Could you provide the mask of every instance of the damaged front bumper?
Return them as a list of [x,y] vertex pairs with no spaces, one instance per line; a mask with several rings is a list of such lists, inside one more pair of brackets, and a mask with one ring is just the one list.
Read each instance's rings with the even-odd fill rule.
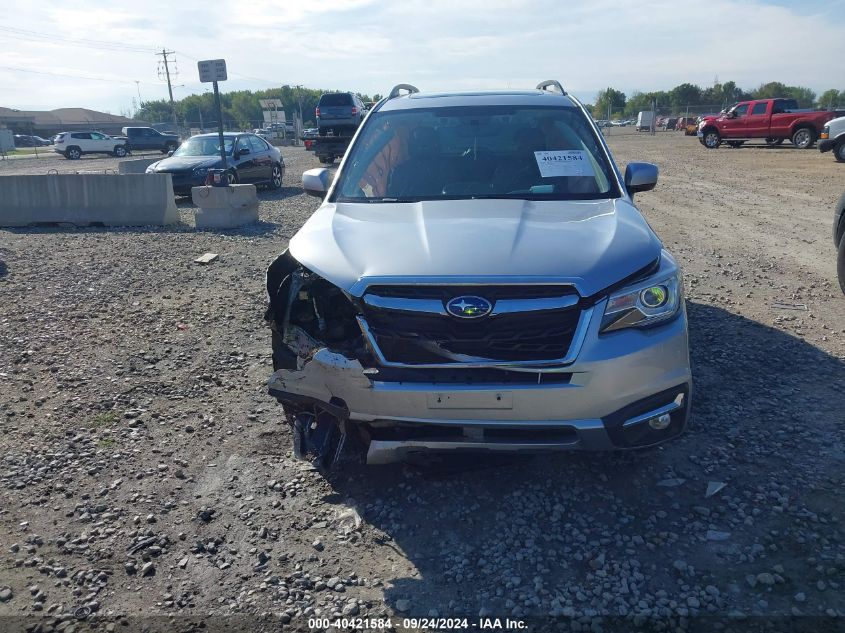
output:
[[[298,362],[295,369],[278,369],[269,380],[269,392],[282,402],[306,405],[326,412],[346,426],[354,425],[367,440],[367,463],[378,464],[398,460],[411,453],[448,450],[481,451],[614,450],[649,446],[678,436],[685,427],[690,407],[691,374],[689,369],[686,314],[683,308],[676,320],[652,329],[631,329],[599,335],[600,318],[592,318],[577,360],[571,364],[533,369],[453,369],[448,376],[441,372],[391,373],[390,368],[363,366],[360,361],[324,347],[314,348]],[[603,314],[604,302],[597,303],[595,314]]]

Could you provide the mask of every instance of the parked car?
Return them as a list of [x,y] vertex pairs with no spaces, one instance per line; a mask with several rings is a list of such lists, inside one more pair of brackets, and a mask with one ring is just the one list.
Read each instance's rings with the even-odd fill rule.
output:
[[830,120],[823,128],[820,136],[819,147],[820,152],[832,151],[835,159],[839,162],[845,162],[845,116]]
[[16,134],[13,136],[15,148],[24,148],[35,147],[39,145],[30,135],[24,135]]
[[268,389],[282,404],[293,431],[295,454],[312,455],[327,468],[343,447],[361,446],[369,463],[384,463],[418,451],[459,450],[501,451],[594,450],[641,448],[677,437],[685,429],[690,405],[691,383],[683,289],[679,266],[634,204],[633,195],[655,188],[659,171],[653,164],[630,162],[622,176],[589,113],[555,81],[541,83],[536,90],[425,95],[408,85],[398,86],[370,112],[334,179],[325,167],[303,173],[304,190],[323,202],[266,272],[274,369]]
[[53,148],[55,152],[63,155],[67,158],[73,160],[78,159],[85,154],[101,153],[110,154],[116,157],[123,157],[127,155],[128,151],[124,140],[111,137],[102,133],[94,131],[73,131],[60,133],[56,136]]
[[709,149],[715,149],[725,142],[732,147],[739,147],[748,140],[757,139],[765,140],[769,145],[788,138],[797,147],[801,149],[811,148],[819,137],[823,126],[836,115],[833,111],[800,110],[792,107],[798,103],[793,99],[766,99],[741,102],[716,119],[702,121],[698,130],[698,136],[701,143]]
[[843,293],[845,293],[845,194],[844,192],[835,209],[834,215],[833,230],[834,244],[837,249],[837,270],[840,287]]
[[698,121],[696,117],[681,117],[676,120],[674,130],[683,131],[686,136],[692,136],[696,135],[698,127]]
[[121,138],[125,139],[127,147],[130,151],[151,150],[157,150],[165,154],[176,150],[180,146],[180,141],[178,135],[171,133],[163,133],[151,127],[123,127]]
[[677,129],[678,122],[680,119],[676,117],[668,117],[665,119],[664,126],[665,130],[673,130]]
[[46,139],[41,137],[37,135],[32,135],[31,139],[32,138],[42,146],[47,146],[52,144],[54,140],[50,139]]
[[363,119],[365,110],[363,102],[356,94],[349,92],[339,92],[337,93],[326,93],[321,96],[316,109],[316,118],[320,135],[332,134],[337,135],[350,135],[360,124]]
[[[224,133],[224,148],[227,158],[227,178],[229,183],[265,185],[273,189],[281,188],[285,165],[279,149],[269,144],[257,135],[249,133]],[[204,185],[209,169],[219,169],[223,167],[220,150],[218,133],[193,136],[182,144],[171,156],[152,164],[146,169],[146,173],[171,173],[174,191],[178,195],[190,195],[192,187]]]

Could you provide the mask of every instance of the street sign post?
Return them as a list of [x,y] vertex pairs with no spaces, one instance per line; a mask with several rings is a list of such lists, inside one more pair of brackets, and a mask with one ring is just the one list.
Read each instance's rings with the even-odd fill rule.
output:
[[226,63],[224,59],[217,59],[215,60],[206,60],[198,62],[198,68],[200,81],[204,83],[213,82],[215,106],[218,122],[218,129],[219,145],[223,169],[228,169],[223,133],[222,111],[220,101],[218,82],[227,80],[227,74]]

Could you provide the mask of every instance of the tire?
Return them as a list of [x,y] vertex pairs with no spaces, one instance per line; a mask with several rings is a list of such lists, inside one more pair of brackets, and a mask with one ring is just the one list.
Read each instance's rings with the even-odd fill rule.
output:
[[282,181],[283,173],[280,164],[275,164],[273,167],[270,182],[270,189],[275,190],[280,189],[282,185]]
[[774,147],[775,146],[779,146],[783,143],[784,139],[782,138],[767,138],[765,139],[766,145]]
[[72,160],[76,160],[80,159],[82,154],[80,148],[73,146],[68,148],[65,152],[66,158]]
[[845,294],[845,236],[840,239],[837,256],[837,269],[838,279],[841,291]]
[[126,156],[127,152],[126,148],[122,145],[119,145],[114,148],[113,153],[114,157],[122,158]]
[[734,148],[738,148],[742,146],[743,145],[745,141],[727,141],[727,143],[730,147]]
[[845,163],[845,138],[837,142],[833,149],[833,154],[836,161],[839,162]]
[[715,129],[711,129],[704,132],[704,136],[702,140],[705,147],[709,149],[714,149],[718,148],[721,144],[721,137],[719,132]]
[[806,127],[801,127],[795,131],[792,137],[792,142],[798,149],[810,149],[814,144],[816,139],[814,129]]

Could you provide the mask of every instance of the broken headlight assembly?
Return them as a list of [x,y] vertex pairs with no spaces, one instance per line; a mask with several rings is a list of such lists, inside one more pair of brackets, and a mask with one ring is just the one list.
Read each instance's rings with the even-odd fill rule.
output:
[[657,275],[611,294],[606,305],[600,331],[604,333],[632,327],[643,328],[666,322],[676,317],[680,310],[683,299],[683,282],[679,271],[675,270],[669,274]]

